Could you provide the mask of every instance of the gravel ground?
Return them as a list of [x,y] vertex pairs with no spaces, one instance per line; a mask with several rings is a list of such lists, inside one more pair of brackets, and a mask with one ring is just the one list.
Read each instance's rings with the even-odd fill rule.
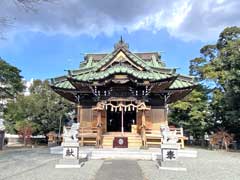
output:
[[54,155],[50,154],[48,148],[41,148],[39,149],[37,148],[32,150],[17,150],[2,152],[0,154],[0,180],[42,180],[91,180],[95,179],[95,176],[101,166],[103,162],[102,160],[94,160],[86,162],[82,168],[78,169],[55,169],[55,164],[58,164],[58,162],[61,157],[60,155]]
[[198,158],[185,158],[179,159],[179,163],[183,167],[187,168],[186,172],[179,171],[165,170],[159,170],[156,162],[150,161],[138,161],[138,163],[143,172],[145,178],[149,180],[214,180],[212,179],[219,180],[240,180],[240,153],[227,152],[221,151],[212,151],[200,149],[192,149],[198,151]]
[[131,179],[136,180],[140,179],[149,180],[210,180],[214,179],[219,180],[240,180],[240,153],[236,153],[220,151],[211,151],[199,149],[193,149],[198,151],[198,158],[185,158],[179,159],[179,166],[188,168],[186,172],[163,170],[159,170],[156,162],[152,161],[113,160],[91,160],[85,163],[83,167],[79,169],[55,169],[55,164],[58,164],[59,159],[61,159],[61,155],[54,155],[50,154],[48,148],[37,148],[33,149],[22,149],[6,150],[0,153],[0,180],[56,180],[106,180],[125,179],[123,180]]

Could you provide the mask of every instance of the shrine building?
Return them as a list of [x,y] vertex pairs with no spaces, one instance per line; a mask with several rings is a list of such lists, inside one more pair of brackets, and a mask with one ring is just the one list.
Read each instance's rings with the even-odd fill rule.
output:
[[[78,136],[80,145],[95,145],[98,147],[146,147],[159,145],[163,139],[160,130],[160,125],[168,125],[168,104],[175,102],[183,98],[192,91],[196,85],[192,77],[182,75],[177,73],[175,68],[168,68],[161,59],[161,55],[157,52],[131,52],[128,45],[122,39],[115,45],[112,53],[86,54],[78,70],[69,70],[67,75],[55,78],[51,80],[51,88],[57,93],[68,100],[76,104],[77,114],[77,119],[80,124]],[[184,148],[184,137],[182,128],[171,129],[179,136],[179,142]]]

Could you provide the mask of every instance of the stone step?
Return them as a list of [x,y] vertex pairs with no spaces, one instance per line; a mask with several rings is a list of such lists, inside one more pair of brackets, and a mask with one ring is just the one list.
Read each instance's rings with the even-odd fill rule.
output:
[[[128,143],[128,146],[135,146],[139,148],[142,144],[141,142],[135,142],[133,143]],[[103,146],[113,146],[113,143],[103,143]]]
[[[132,142],[128,142],[128,144],[141,144],[141,141],[130,141]],[[103,141],[103,144],[113,144],[113,142],[111,141]]]
[[[135,138],[133,139],[128,139],[128,141],[140,141],[142,139]],[[111,139],[103,138],[103,141],[113,141],[115,139]]]
[[88,140],[85,141],[84,139],[84,143],[95,143],[96,145],[96,140],[92,141]]
[[103,135],[103,137],[113,137],[111,138],[118,137],[125,137],[132,138],[137,137],[141,137],[141,136],[137,134],[132,134],[134,135],[123,135],[125,136],[119,135]]
[[[129,147],[127,148],[139,148],[143,145],[141,144],[131,144],[127,146]],[[107,147],[111,147],[112,149],[113,146],[109,144],[105,144],[104,146],[103,144],[103,148]]]
[[[140,139],[128,139],[128,142],[140,142],[142,140]],[[114,139],[103,139],[103,142],[113,142]]]
[[122,136],[128,137],[133,136],[141,136],[139,134],[135,133],[123,133],[123,136],[122,134],[121,132],[117,132],[115,133],[104,133],[103,136]]
[[[141,143],[141,138],[134,138],[132,139],[128,139],[128,144],[134,143],[132,144],[137,143]],[[103,144],[113,144],[113,139],[108,138],[110,139],[103,138]]]
[[[134,143],[128,143],[128,147],[130,145],[142,145],[142,143],[140,142],[136,142]],[[105,145],[111,145],[112,147],[113,143],[103,143],[103,147]]]
[[91,155],[91,159],[124,159],[131,159],[152,160],[153,158],[153,154],[150,152],[142,152],[141,150],[131,151],[127,151],[127,149],[116,148],[113,150],[108,150],[103,152],[101,151],[93,151]]
[[[143,145],[141,144],[128,144],[128,147],[132,147],[139,148]],[[103,147],[113,147],[113,145],[111,144],[103,144]]]
[[[141,137],[128,137],[128,140],[141,139]],[[115,138],[113,137],[103,137],[103,139],[113,140]]]
[[[150,148],[147,150],[141,150],[138,148],[112,148],[112,145],[111,147],[100,149],[96,149],[92,147],[86,147],[80,148],[79,152],[81,157],[83,157],[87,155],[91,159],[102,159],[113,158],[132,159],[136,159],[153,160],[160,159],[161,155],[161,149],[159,148]],[[189,157],[196,158],[197,156],[197,151],[189,150],[179,150],[178,152],[178,156],[181,157]],[[62,154],[64,149],[60,146],[56,146],[58,147],[54,147],[50,148],[51,155],[52,154]]]
[[160,145],[162,143],[160,142],[147,142],[147,145]]
[[[132,140],[128,140],[128,142],[141,142],[141,139],[134,139]],[[113,142],[113,140],[111,140],[103,139],[103,142]]]
[[[141,139],[141,137],[135,136],[137,137],[133,136],[135,137],[131,136],[133,137],[126,137],[129,139]],[[114,137],[104,136],[103,135],[103,139],[114,139]]]

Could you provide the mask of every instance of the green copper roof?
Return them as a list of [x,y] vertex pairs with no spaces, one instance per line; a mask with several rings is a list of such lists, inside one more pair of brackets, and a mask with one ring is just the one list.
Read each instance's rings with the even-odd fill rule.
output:
[[[85,61],[81,63],[80,68],[76,70],[69,70],[69,77],[78,81],[92,83],[90,82],[106,79],[104,78],[112,77],[112,75],[124,74],[129,75],[137,79],[145,80],[149,80],[151,82],[164,80],[172,77],[177,76],[175,68],[167,68],[161,60],[160,62],[160,57],[158,53],[133,53],[128,50],[128,46],[121,41],[117,45],[112,53],[106,54],[90,54],[85,57]],[[191,87],[195,85],[192,78],[180,75],[175,80],[168,89],[181,89]],[[68,89],[76,89],[68,80],[66,75],[62,77],[56,78],[53,81],[52,85],[57,88]],[[120,61],[112,61],[120,52],[124,54],[129,60]]]
[[191,77],[180,75],[173,83],[169,88],[170,89],[181,89],[191,87],[196,85],[194,82],[193,78]]
[[54,87],[58,88],[67,89],[73,89],[74,91],[75,87],[68,81],[66,76],[62,76],[64,77],[55,78],[55,79],[54,83],[53,81]]
[[135,54],[125,49],[119,49],[121,50],[116,50],[111,53],[107,55],[102,59],[98,62],[93,62],[91,58],[89,59],[87,63],[82,63],[81,67],[79,68],[83,70],[87,68],[92,68],[93,71],[97,71],[97,70],[111,61],[115,56],[117,54],[121,51],[135,63],[140,66],[147,70],[151,70],[151,67],[156,67],[154,68],[163,67],[162,64],[162,63],[153,58],[153,60],[151,61],[145,61]]
[[[188,82],[178,79],[177,78],[169,88],[170,89],[179,89],[191,87],[195,85],[193,82]],[[69,89],[76,89],[72,85],[68,80],[64,80],[66,81],[58,82],[57,83],[53,85],[58,88]],[[91,79],[92,80],[99,80],[100,78],[104,78],[104,76],[102,73],[99,78],[99,79],[94,78],[94,74],[90,75],[78,76],[76,79],[84,81]],[[171,76],[167,76],[161,75],[163,76],[159,75],[153,73],[152,76],[155,76],[160,79],[164,77],[166,78]],[[148,80],[148,77],[149,73],[146,74],[141,76],[140,74],[139,78]],[[82,79],[79,78],[81,77]]]
[[77,75],[74,77],[72,78],[81,81],[87,81],[100,80],[105,78],[111,75],[116,74],[124,74],[131,75],[136,78],[140,79],[149,80],[159,80],[168,78],[172,76],[172,74],[163,73],[151,71],[152,72],[146,71],[138,71],[130,67],[122,65],[115,65],[109,68],[104,71],[95,72],[91,72],[84,74]]
[[175,89],[184,88],[194,85],[192,83],[186,82],[176,79],[172,85],[171,85],[169,89]]

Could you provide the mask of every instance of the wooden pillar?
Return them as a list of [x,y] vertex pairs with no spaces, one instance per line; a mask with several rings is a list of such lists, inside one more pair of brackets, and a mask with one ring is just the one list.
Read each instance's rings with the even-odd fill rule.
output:
[[77,122],[80,123],[81,123],[80,120],[80,111],[81,107],[78,103],[77,108]]
[[166,104],[164,107],[164,115],[165,125],[168,125],[168,112],[167,108],[168,108]]
[[78,131],[82,134],[80,134],[81,138],[81,142],[80,145],[83,146],[84,146],[84,134],[83,136],[84,132],[83,133],[84,130],[80,125],[79,129],[80,127],[80,131]]
[[100,148],[101,146],[102,148],[102,129],[101,114],[101,110],[97,110],[97,132],[96,143],[96,147]]
[[184,141],[183,128],[181,126],[180,130],[181,134],[181,140],[180,138],[181,142],[181,148],[184,149],[185,145],[184,146]]
[[101,123],[101,110],[98,110],[97,113],[97,125],[98,127]]
[[144,109],[142,112],[142,124],[145,128],[146,123],[145,112],[145,111]]
[[124,133],[124,118],[123,120],[124,116],[123,113],[123,109],[122,107],[121,116],[121,132],[123,137]]
[[164,111],[165,125],[168,125],[168,98],[171,96],[168,94],[164,94]]
[[79,130],[78,130],[80,138],[81,138],[80,145],[83,146],[84,144],[83,129],[81,124],[82,124],[81,120],[81,116],[82,112],[81,114],[81,108],[80,104],[77,104],[77,121],[79,124]]
[[142,110],[142,126],[141,133],[143,145],[143,148],[146,148],[147,144],[146,146],[146,129],[145,114],[145,110]]

